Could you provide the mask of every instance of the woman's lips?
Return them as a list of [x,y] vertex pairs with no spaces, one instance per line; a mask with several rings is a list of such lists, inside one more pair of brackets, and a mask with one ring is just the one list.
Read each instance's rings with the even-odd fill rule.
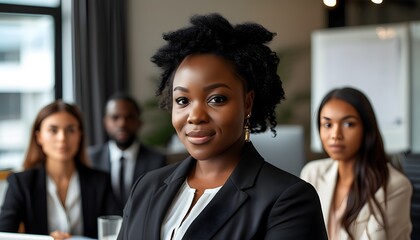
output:
[[330,144],[332,145],[328,145],[328,148],[333,152],[339,152],[343,150],[344,150],[345,146],[340,144]]
[[58,148],[57,146],[57,151],[61,153],[65,153],[69,151],[69,147],[65,146],[59,146]]
[[198,145],[203,144],[204,144],[210,141],[215,134],[215,132],[211,130],[193,130],[186,133],[187,138],[190,143]]

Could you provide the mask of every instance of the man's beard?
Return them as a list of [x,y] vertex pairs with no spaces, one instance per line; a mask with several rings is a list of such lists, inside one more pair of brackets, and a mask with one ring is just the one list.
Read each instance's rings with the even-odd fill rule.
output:
[[118,140],[114,138],[113,140],[115,141],[117,146],[121,149],[124,150],[131,146],[136,139],[136,138],[137,137],[133,136],[124,141],[118,141]]

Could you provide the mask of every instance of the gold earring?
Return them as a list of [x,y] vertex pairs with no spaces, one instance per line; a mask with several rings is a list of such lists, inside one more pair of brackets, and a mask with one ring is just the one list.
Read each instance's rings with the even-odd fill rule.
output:
[[250,120],[251,113],[250,113],[246,116],[246,120],[244,128],[245,138],[245,142],[250,142],[250,123],[249,118]]

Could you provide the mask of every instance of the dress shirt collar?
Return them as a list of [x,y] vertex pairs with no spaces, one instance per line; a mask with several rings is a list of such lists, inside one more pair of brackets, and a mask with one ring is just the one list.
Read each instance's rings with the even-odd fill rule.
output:
[[130,147],[123,151],[120,149],[118,147],[115,142],[116,141],[109,141],[110,158],[111,162],[119,162],[119,161],[122,155],[127,160],[125,161],[135,162],[136,156],[137,156],[140,144],[138,141],[133,142],[133,143]]

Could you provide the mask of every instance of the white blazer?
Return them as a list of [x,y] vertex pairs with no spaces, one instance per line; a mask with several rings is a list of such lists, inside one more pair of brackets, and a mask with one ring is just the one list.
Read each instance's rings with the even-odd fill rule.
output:
[[[412,228],[410,216],[410,212],[412,192],[412,186],[410,182],[404,175],[388,164],[389,174],[389,179],[387,187],[387,195],[385,196],[383,188],[378,189],[374,196],[385,210],[384,213],[387,219],[388,228],[386,232],[382,225],[381,227],[382,220],[378,209],[371,211],[367,203],[363,206],[350,230],[354,238],[358,240],[366,239],[373,240],[401,240],[410,239]],[[320,198],[325,224],[326,228],[328,225],[329,212],[337,180],[338,168],[338,162],[328,158],[326,159],[312,161],[306,164],[301,172],[301,178],[314,186],[318,193]],[[340,234],[340,240],[345,240],[349,239],[347,232],[341,227]],[[385,207],[385,200],[387,200],[387,206]]]

